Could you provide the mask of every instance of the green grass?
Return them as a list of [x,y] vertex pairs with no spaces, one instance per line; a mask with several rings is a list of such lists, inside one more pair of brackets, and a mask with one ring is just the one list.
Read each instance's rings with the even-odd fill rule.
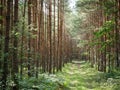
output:
[[[105,73],[97,71],[95,68],[91,68],[89,63],[82,61],[74,61],[73,63],[69,63],[65,65],[62,72],[59,72],[55,74],[49,74],[45,73],[43,74],[39,74],[39,78],[37,79],[33,77],[29,78],[29,79],[26,77],[25,76],[23,80],[19,80],[20,88],[20,90],[120,90],[120,72],[116,71],[115,70],[110,73]],[[10,90],[12,89],[8,89],[6,90]]]
[[62,90],[120,90],[120,76],[119,76],[120,74],[114,73],[108,74],[110,73],[103,73],[96,70],[95,68],[91,68],[89,64],[90,63],[82,62],[75,62],[72,64],[68,64],[63,68],[63,72],[59,72],[58,71],[57,76],[64,79],[64,86],[68,87],[69,88],[61,89]]

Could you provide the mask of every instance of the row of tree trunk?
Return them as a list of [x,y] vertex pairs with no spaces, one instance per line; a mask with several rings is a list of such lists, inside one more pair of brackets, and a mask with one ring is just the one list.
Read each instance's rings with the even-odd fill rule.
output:
[[28,77],[34,77],[38,78],[39,73],[47,72],[52,73],[54,73],[60,70],[61,70],[65,63],[66,63],[70,62],[72,58],[73,48],[73,41],[67,30],[65,26],[65,20],[64,16],[65,14],[64,10],[65,6],[64,5],[65,1],[63,0],[0,0],[0,78],[2,82],[1,86],[0,87],[2,90],[7,90],[8,86],[9,88],[8,79],[11,79],[13,82],[13,86],[10,86],[14,90],[18,90],[19,88],[19,84],[18,82],[19,76],[21,80],[26,74],[27,72]]
[[96,9],[95,11],[89,13],[88,19],[89,23],[86,25],[90,26],[94,26],[94,28],[92,28],[91,32],[86,34],[88,42],[85,47],[86,51],[88,51],[87,58],[91,63],[91,65],[92,67],[97,66],[98,70],[101,71],[106,72],[111,72],[113,70],[119,70],[120,68],[120,26],[120,17],[120,1],[118,0],[99,0],[99,2],[95,3]]

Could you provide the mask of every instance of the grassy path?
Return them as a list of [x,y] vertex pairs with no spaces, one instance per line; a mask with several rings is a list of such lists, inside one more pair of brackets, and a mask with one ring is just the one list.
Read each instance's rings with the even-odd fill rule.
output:
[[[65,81],[65,83],[64,83],[67,88],[68,86],[68,89],[63,89],[66,90],[120,90],[120,78],[119,76],[113,77],[115,78],[109,77],[112,75],[108,75],[101,72],[99,72],[96,70],[94,69],[96,68],[90,68],[90,65],[88,63],[82,62],[77,62],[76,64],[76,62],[72,64],[68,64],[63,68],[63,72],[61,73],[62,72],[57,73],[58,76],[63,78]],[[119,78],[116,78],[117,77]]]

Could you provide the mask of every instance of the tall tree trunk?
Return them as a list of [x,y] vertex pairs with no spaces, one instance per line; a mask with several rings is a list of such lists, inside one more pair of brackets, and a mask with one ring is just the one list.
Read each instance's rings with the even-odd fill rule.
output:
[[8,68],[9,54],[9,38],[10,24],[10,13],[11,11],[10,6],[12,2],[10,1],[12,0],[7,0],[7,6],[6,19],[6,25],[5,32],[5,36],[4,45],[5,43],[4,48],[4,56],[3,69],[2,82],[3,88],[1,89],[6,90],[7,86],[7,82],[6,84],[7,80],[8,72]]
[[54,59],[53,68],[53,73],[55,73],[56,61],[56,41],[55,37],[56,31],[56,0],[54,0],[54,25],[53,38],[54,43],[53,44],[53,61]]
[[13,88],[13,90],[18,90],[19,89],[18,84],[18,35],[17,37],[18,29],[18,6],[19,0],[15,0],[14,3],[15,1],[14,10],[14,29],[15,27],[14,36],[14,40],[13,45],[14,43],[13,47],[14,45],[13,56],[13,75],[14,83],[16,84]]
[[22,26],[21,39],[21,50],[20,54],[21,52],[20,61],[20,77],[22,80],[23,70],[23,61],[24,59],[23,60],[24,53],[23,49],[24,51],[23,47],[24,49],[23,45],[24,47],[24,37],[25,23],[25,17],[26,13],[24,12],[26,12],[26,8],[27,0],[25,0],[24,3],[23,17],[24,21],[23,19]]
[[49,51],[50,49],[49,53],[50,57],[49,66],[49,73],[53,72],[52,71],[52,2],[53,1],[49,0],[49,42],[50,46]]
[[118,11],[116,10],[118,7],[118,0],[115,0],[115,54],[116,66],[117,70],[120,66],[119,53],[119,47],[118,49],[119,42],[118,44],[119,37],[118,24]]
[[28,38],[28,77],[31,77],[31,35],[30,37],[31,29],[31,23],[32,25],[31,21],[32,23],[31,18],[31,11],[32,3],[31,2],[33,1],[29,0],[28,1],[28,26],[29,26],[28,30],[29,28],[28,33],[29,31],[28,35],[29,33]]

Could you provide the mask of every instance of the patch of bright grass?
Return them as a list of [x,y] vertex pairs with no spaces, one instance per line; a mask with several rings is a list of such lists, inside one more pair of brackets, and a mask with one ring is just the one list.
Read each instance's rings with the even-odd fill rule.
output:
[[[76,61],[77,62],[74,62],[70,64],[70,63],[66,65],[63,69],[63,72],[59,72],[58,71],[57,76],[63,78],[65,81],[66,87],[70,88],[68,89],[71,90],[120,90],[120,81],[119,74],[113,73],[112,75],[110,74],[97,71],[95,68],[91,68],[89,63]],[[116,77],[118,78],[115,78]]]

